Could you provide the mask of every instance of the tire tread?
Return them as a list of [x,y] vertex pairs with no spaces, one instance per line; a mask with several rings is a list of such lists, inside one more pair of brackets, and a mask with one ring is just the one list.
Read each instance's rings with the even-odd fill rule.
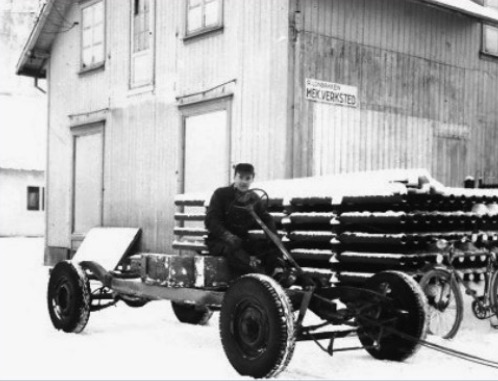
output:
[[[77,264],[69,260],[60,262],[55,266],[51,273],[47,293],[47,299],[50,317],[55,328],[68,333],[81,333],[87,324],[89,319],[90,313],[91,296],[88,278],[84,270]],[[76,292],[81,295],[76,295],[78,302],[77,310],[72,318],[65,322],[59,321],[52,310],[51,297],[53,283],[57,281],[57,278],[64,275],[67,276],[76,288]]]
[[[264,289],[264,291],[271,299],[278,312],[279,321],[279,325],[278,329],[280,330],[282,339],[280,343],[280,348],[272,367],[269,369],[258,369],[242,375],[248,375],[257,378],[271,378],[276,376],[280,373],[285,370],[293,356],[296,341],[294,329],[294,318],[291,303],[283,288],[273,279],[265,275],[259,274],[248,274],[239,278],[235,284],[249,280],[256,283]],[[229,355],[230,349],[227,343],[226,332],[224,332],[223,322],[226,317],[224,314],[224,309],[222,306],[222,316],[220,316],[220,334],[224,350],[233,366],[238,370],[231,360]],[[232,288],[226,293],[230,293]]]

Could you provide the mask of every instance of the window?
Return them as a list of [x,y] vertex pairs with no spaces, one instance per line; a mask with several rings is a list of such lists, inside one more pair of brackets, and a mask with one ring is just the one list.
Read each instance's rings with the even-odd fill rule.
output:
[[[493,26],[487,25],[483,25],[483,52],[491,55],[498,56],[498,28]],[[498,10],[498,0],[485,0],[485,6],[493,8]]]
[[81,53],[81,64],[83,70],[90,69],[101,66],[105,60],[105,16],[104,1],[101,0],[85,6],[82,10],[82,30]]
[[151,28],[150,17],[151,19],[150,0],[133,0],[133,53],[141,52],[150,48],[150,40]]
[[45,209],[44,206],[44,187],[31,186],[27,186],[27,210],[30,211],[42,211]]
[[217,29],[222,26],[222,0],[187,0],[187,36],[200,33],[206,31]]
[[153,31],[154,21],[154,0],[131,0],[132,5],[131,28],[131,32],[130,87],[132,88],[141,86],[151,84],[153,80],[153,57],[154,35]]

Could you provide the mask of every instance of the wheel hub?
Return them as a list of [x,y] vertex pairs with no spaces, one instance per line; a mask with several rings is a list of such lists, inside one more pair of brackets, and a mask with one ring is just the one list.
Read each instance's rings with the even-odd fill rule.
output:
[[448,283],[437,282],[437,283],[428,284],[424,290],[427,296],[429,304],[439,311],[443,312],[447,309],[451,301],[451,290]]
[[[406,314],[406,311],[398,308],[393,304],[393,301],[389,302],[382,302],[372,303],[364,305],[357,316],[357,319],[360,323],[361,329],[372,341],[372,347],[379,347],[381,340],[391,334],[383,329],[386,327],[395,328],[397,324],[399,324]],[[392,294],[392,287],[388,282],[383,282],[377,287],[377,292],[382,295],[388,297]]]
[[237,309],[234,320],[234,336],[240,349],[246,357],[253,358],[258,357],[266,349],[268,341],[268,323],[266,315],[261,307],[255,304],[248,302],[241,303]]
[[472,310],[477,319],[483,320],[491,317],[492,316],[492,312],[490,307],[486,302],[485,298],[484,297],[480,297],[478,298],[472,302]]
[[56,289],[55,295],[52,301],[54,311],[59,319],[60,319],[68,315],[71,307],[71,289],[67,280],[63,279],[58,285]]

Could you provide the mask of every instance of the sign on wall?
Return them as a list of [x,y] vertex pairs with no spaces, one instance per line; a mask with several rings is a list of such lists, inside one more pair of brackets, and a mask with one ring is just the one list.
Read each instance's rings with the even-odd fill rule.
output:
[[306,99],[313,101],[356,108],[358,107],[358,91],[357,87],[311,79],[306,79]]

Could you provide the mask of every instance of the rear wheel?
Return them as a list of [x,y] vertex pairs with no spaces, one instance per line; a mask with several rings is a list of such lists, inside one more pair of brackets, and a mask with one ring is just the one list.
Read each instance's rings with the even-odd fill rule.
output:
[[91,298],[88,279],[83,269],[78,265],[69,261],[58,262],[51,273],[49,281],[47,299],[50,318],[55,328],[70,333],[79,333],[84,329],[89,319]]
[[121,301],[122,299],[124,303],[130,307],[135,308],[139,308],[145,306],[150,300],[148,299],[135,296],[127,295],[120,295]]
[[[417,282],[404,273],[393,271],[387,271],[376,274],[365,282],[366,287],[390,299],[389,301],[370,302],[366,301],[357,317],[357,321],[359,326],[358,333],[359,340],[368,352],[375,358],[398,361],[402,361],[413,355],[420,347],[418,340],[425,338],[427,326],[427,310],[425,298]],[[395,332],[399,332],[404,336],[411,337],[402,337]]]
[[172,302],[173,312],[180,322],[189,324],[200,325],[205,325],[210,319],[213,313],[214,312],[207,307],[203,306],[198,306],[191,304]]
[[450,272],[442,269],[433,269],[424,274],[420,281],[420,285],[427,298],[429,309],[429,333],[447,339],[451,339],[457,334],[463,318],[463,298],[458,284]]
[[220,315],[220,331],[223,348],[230,363],[239,374],[259,378],[267,378],[274,377],[284,370],[292,357],[295,345],[294,321],[291,304],[285,292],[277,282],[268,276],[257,274],[248,274],[238,279],[225,294]]

